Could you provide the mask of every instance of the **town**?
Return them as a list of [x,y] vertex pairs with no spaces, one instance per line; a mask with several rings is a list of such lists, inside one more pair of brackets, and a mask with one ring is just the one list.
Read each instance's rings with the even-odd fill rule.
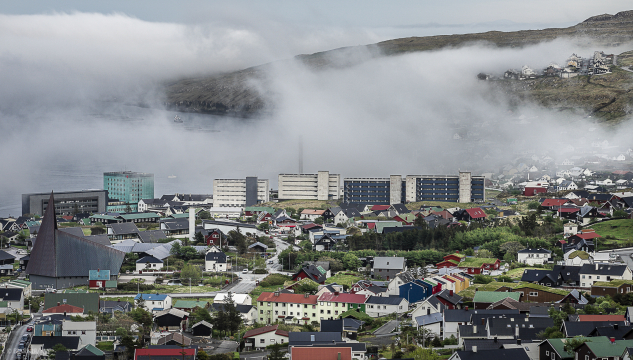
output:
[[[558,165],[553,160],[535,156],[529,164],[521,163],[481,175],[459,170],[458,175],[391,175],[387,177],[347,178],[323,170],[315,174],[279,174],[277,190],[271,189],[269,178],[214,179],[211,194],[173,194],[154,197],[154,174],[127,171],[103,173],[103,189],[22,194],[22,216],[0,219],[1,259],[0,323],[4,357],[21,359],[54,358],[145,359],[182,356],[191,359],[303,359],[320,358],[357,359],[404,358],[427,359],[477,359],[480,354],[526,359],[627,358],[633,346],[633,292],[632,171],[579,168],[569,159]],[[630,152],[620,158],[604,156],[601,162],[625,164]]]

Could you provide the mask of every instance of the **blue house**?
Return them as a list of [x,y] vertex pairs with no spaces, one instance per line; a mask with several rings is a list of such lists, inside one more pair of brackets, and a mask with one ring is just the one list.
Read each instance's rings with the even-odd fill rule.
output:
[[432,295],[432,287],[428,284],[421,281],[416,280],[404,284],[399,286],[399,297],[406,299],[409,303],[413,303],[424,300],[428,297]]

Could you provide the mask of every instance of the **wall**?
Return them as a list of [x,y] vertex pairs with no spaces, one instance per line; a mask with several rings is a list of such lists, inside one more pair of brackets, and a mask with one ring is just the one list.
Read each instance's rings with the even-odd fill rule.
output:
[[459,172],[459,203],[467,203],[471,202],[472,197],[471,188],[471,172]]
[[[74,204],[67,202],[72,201],[78,201],[79,209],[80,212],[90,212],[94,213],[106,211],[107,201],[107,190],[97,190],[95,191],[87,191],[65,192],[54,193],[56,212],[57,215],[71,215],[74,210]],[[50,193],[42,193],[40,194],[22,194],[22,214],[32,213],[31,214],[43,216],[45,208],[50,197]]]
[[254,347],[257,349],[262,349],[269,345],[279,343],[288,343],[288,338],[284,336],[277,335],[275,331],[271,331],[266,333],[251,337],[254,338]]
[[[537,290],[526,287],[521,288],[517,288],[513,289],[513,292],[524,292],[519,301],[525,302],[529,301],[530,302],[555,302],[560,300],[564,298],[564,295],[557,294],[541,290]],[[535,296],[530,295],[530,293],[535,293]]]

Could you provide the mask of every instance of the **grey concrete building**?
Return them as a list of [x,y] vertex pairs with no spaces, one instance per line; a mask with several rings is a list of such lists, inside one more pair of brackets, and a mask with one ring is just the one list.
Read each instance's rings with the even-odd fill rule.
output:
[[269,179],[259,179],[256,177],[248,177],[244,179],[214,179],[213,184],[213,207],[240,207],[253,206],[259,203],[269,201]]
[[[55,193],[55,215],[71,215],[75,213],[101,213],[106,211],[108,195],[107,190],[84,190],[80,191],[59,192]],[[48,206],[48,202],[50,197],[50,193],[35,193],[31,194],[22,194],[22,214],[32,214],[42,216],[45,212]]]
[[340,174],[330,174],[329,171],[320,171],[316,174],[279,174],[278,179],[278,200],[285,200],[302,199],[311,200],[339,200]]

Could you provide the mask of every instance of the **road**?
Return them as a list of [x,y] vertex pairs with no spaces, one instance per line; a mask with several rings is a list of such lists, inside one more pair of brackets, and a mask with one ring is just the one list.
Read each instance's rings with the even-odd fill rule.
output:
[[376,335],[385,335],[390,334],[395,330],[398,323],[399,322],[395,320],[391,320],[376,330],[373,334]]
[[18,350],[18,346],[20,341],[22,337],[26,332],[27,325],[21,325],[23,326],[16,327],[14,331],[13,337],[9,343],[4,351],[7,351],[7,355],[6,360],[15,360],[15,355]]

